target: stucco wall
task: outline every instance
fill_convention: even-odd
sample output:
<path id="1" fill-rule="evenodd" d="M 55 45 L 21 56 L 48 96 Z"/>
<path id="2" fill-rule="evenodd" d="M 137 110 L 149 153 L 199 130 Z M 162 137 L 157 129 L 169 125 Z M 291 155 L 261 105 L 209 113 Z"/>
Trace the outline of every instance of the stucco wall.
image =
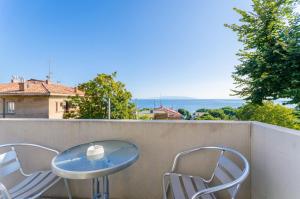
<path id="1" fill-rule="evenodd" d="M 299 181 L 300 177 L 300 131 L 293 130 L 276 126 L 255 122 L 251 123 L 251 167 L 252 195 L 252 199 L 299 199 L 300 197 Z"/>
<path id="2" fill-rule="evenodd" d="M 55 96 L 50 96 L 49 99 L 49 118 L 52 119 L 62 119 L 65 111 L 64 107 L 60 105 L 64 104 L 67 98 L 68 97 L 61 96 L 63 97 Z M 57 111 L 56 108 L 56 102 L 58 104 Z"/>
<path id="3" fill-rule="evenodd" d="M 13 97 L 5 96 L 6 102 L 12 101 L 15 102 L 15 112 L 14 114 L 10 114 L 6 113 L 6 118 L 48 118 L 48 97 L 36 96 L 25 97 L 21 96 Z M 1 97 L 0 104 L 1 107 L 0 112 L 0 118 L 2 118 L 3 110 L 2 111 L 3 104 L 2 99 Z"/>
<path id="4" fill-rule="evenodd" d="M 3 116 L 2 113 L 3 115 L 3 100 L 4 99 L 0 98 L 0 118 L 4 117 Z"/>
<path id="5" fill-rule="evenodd" d="M 41 144 L 62 150 L 78 144 L 97 140 L 110 139 L 118 139 L 127 140 L 137 144 L 140 150 L 140 159 L 132 166 L 110 177 L 111 189 L 111 195 L 113 198 L 132 199 L 156 199 L 161 198 L 161 186 L 162 174 L 171 167 L 171 163 L 176 153 L 195 146 L 216 145 L 222 145 L 232 147 L 240 151 L 250 160 L 250 122 L 223 122 L 219 121 L 213 122 L 204 121 L 200 122 L 174 121 L 117 121 L 83 120 L 0 120 L 0 143 L 21 142 L 28 142 Z M 196 174 L 208 177 L 215 163 L 213 154 L 203 153 L 187 158 L 187 164 L 181 164 L 181 171 Z M 27 168 L 31 167 L 31 169 L 38 165 L 45 168 L 49 165 L 49 156 L 37 155 L 23 151 L 23 165 Z M 90 192 L 89 181 L 81 180 L 75 180 L 70 183 L 73 195 L 80 197 L 89 197 Z M 238 196 L 239 199 L 250 199 L 250 178 L 244 183 Z M 61 195 L 65 193 L 62 184 L 60 184 L 47 193 L 51 195 Z"/>

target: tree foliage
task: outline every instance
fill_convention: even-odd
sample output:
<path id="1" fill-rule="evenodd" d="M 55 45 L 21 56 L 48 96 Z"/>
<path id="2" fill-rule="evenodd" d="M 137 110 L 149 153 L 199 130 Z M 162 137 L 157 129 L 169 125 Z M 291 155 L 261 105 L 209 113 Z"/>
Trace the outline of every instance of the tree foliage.
<path id="1" fill-rule="evenodd" d="M 223 110 L 221 109 L 212 109 L 208 111 L 208 115 L 209 114 L 215 118 L 222 119 L 220 120 L 225 120 L 226 118 L 226 116 Z"/>
<path id="2" fill-rule="evenodd" d="M 235 120 L 236 118 L 236 112 L 237 110 L 231 107 L 222 107 L 224 108 L 216 109 L 200 109 L 204 111 L 200 111 L 204 114 L 195 118 L 195 120 Z"/>
<path id="3" fill-rule="evenodd" d="M 194 120 L 220 120 L 222 119 L 213 116 L 208 113 L 204 113 L 202 116 L 194 118 L 196 119 Z"/>
<path id="4" fill-rule="evenodd" d="M 240 120 L 243 120 L 258 121 L 267 123 L 295 129 L 300 129 L 299 123 L 298 123 L 296 115 L 294 114 L 294 110 L 278 104 L 274 104 L 273 102 L 264 102 L 263 105 L 259 105 L 251 103 L 245 105 L 239 109 L 237 115 Z"/>
<path id="5" fill-rule="evenodd" d="M 291 99 L 290 103 L 300 104 L 300 17 L 294 10 L 295 5 L 300 0 L 252 0 L 253 4 L 253 10 L 249 12 L 236 8 L 233 9 L 241 16 L 239 24 L 224 25 L 237 33 L 239 41 L 243 43 L 243 47 L 237 54 L 241 63 L 235 67 L 235 71 L 233 77 L 237 86 L 233 91 L 235 95 L 241 96 L 253 103 L 260 104 L 265 100 L 283 98 L 287 98 Z"/>
<path id="6" fill-rule="evenodd" d="M 235 120 L 254 121 L 258 121 L 262 122 L 295 129 L 300 129 L 300 113 L 298 110 L 289 108 L 285 106 L 268 101 L 266 101 L 261 105 L 252 103 L 248 103 L 239 108 L 225 107 L 218 109 L 209 109 L 205 112 L 200 112 L 204 114 L 194 118 L 196 120 Z"/>
<path id="7" fill-rule="evenodd" d="M 205 108 L 199 108 L 201 109 L 197 109 L 196 112 L 208 112 L 210 110 Z"/>
<path id="8" fill-rule="evenodd" d="M 183 116 L 183 119 L 188 120 L 190 120 L 192 117 L 191 113 L 187 110 L 182 108 L 180 108 L 179 110 L 178 108 L 178 112 Z"/>
<path id="9" fill-rule="evenodd" d="M 226 115 L 231 118 L 234 119 L 236 118 L 237 109 L 236 109 L 232 107 L 229 106 L 221 108 L 225 114 Z"/>
<path id="10" fill-rule="evenodd" d="M 125 85 L 121 82 L 116 80 L 116 73 L 112 74 L 98 74 L 94 79 L 89 81 L 85 83 L 80 84 L 78 88 L 85 93 L 84 97 L 77 96 L 71 97 L 69 101 L 72 111 L 65 114 L 65 118 L 82 118 L 86 119 L 90 118 L 97 119 L 108 119 L 108 110 L 109 98 L 111 103 L 111 119 L 130 119 L 134 118 L 135 114 L 135 107 L 131 100 L 132 96 L 130 92 L 126 90 Z"/>
<path id="11" fill-rule="evenodd" d="M 139 115 L 138 119 L 141 120 L 152 120 L 153 118 L 154 117 L 148 114 L 141 114 L 143 115 Z"/>

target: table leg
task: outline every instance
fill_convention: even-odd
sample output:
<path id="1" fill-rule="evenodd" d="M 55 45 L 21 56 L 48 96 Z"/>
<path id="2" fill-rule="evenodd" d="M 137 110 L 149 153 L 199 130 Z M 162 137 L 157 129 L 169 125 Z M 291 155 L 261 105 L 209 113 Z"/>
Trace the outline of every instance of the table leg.
<path id="1" fill-rule="evenodd" d="M 109 180 L 108 176 L 104 176 L 102 177 L 103 181 L 103 199 L 109 199 Z"/>
<path id="2" fill-rule="evenodd" d="M 99 180 L 98 178 L 94 178 L 93 180 L 92 178 L 92 199 L 99 199 L 101 198 L 100 187 Z"/>

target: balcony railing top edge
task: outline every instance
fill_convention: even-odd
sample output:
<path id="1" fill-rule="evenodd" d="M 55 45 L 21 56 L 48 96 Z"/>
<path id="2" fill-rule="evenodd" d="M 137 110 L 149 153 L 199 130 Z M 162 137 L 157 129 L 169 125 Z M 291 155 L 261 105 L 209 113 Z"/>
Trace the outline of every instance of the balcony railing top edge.
<path id="1" fill-rule="evenodd" d="M 275 125 L 265 123 L 256 121 L 249 121 L 253 127 L 253 125 L 255 125 L 266 128 L 274 130 L 282 133 L 286 133 L 295 135 L 300 136 L 300 130 L 297 130 L 288 128 Z"/>
<path id="2" fill-rule="evenodd" d="M 126 119 L 122 120 L 118 119 L 110 119 L 112 120 L 104 119 L 55 119 L 35 118 L 0 118 L 0 122 L 8 122 L 13 121 L 11 122 L 20 121 L 24 122 L 28 121 L 31 122 L 35 121 L 50 122 L 112 122 L 112 123 L 116 122 L 121 123 L 119 122 L 129 123 L 127 122 L 138 123 L 203 123 L 207 123 L 209 124 L 214 123 L 218 124 L 222 123 L 227 124 L 249 124 L 252 122 L 250 121 L 242 121 L 222 120 L 134 120 Z"/>

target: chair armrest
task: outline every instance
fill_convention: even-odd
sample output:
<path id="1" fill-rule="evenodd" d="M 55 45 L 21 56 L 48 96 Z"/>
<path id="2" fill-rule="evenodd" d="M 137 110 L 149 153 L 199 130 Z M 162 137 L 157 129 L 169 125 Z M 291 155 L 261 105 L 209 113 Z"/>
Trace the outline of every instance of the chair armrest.
<path id="1" fill-rule="evenodd" d="M 24 143 L 9 143 L 11 144 L 6 144 L 0 145 L 0 148 L 7 147 L 22 146 L 34 147 L 42 149 L 55 153 L 56 155 L 60 153 L 58 152 L 60 151 L 50 148 L 40 145 L 36 144 Z"/>
<path id="2" fill-rule="evenodd" d="M 21 146 L 28 147 L 33 147 L 38 148 L 54 153 L 56 155 L 60 154 L 59 153 L 59 151 L 51 148 L 46 147 L 41 145 L 28 143 L 8 143 L 10 144 L 6 144 L 0 145 L 0 148 L 11 147 Z M 23 176 L 29 176 L 33 174 L 31 173 L 25 173 L 22 167 L 22 165 L 20 162 L 21 168 L 20 166 L 20 171 Z M 18 160 L 18 157 L 17 158 Z"/>
<path id="3" fill-rule="evenodd" d="M 11 199 L 11 197 L 6 187 L 0 182 L 0 196 L 2 196 L 2 198 L 7 199 Z"/>

